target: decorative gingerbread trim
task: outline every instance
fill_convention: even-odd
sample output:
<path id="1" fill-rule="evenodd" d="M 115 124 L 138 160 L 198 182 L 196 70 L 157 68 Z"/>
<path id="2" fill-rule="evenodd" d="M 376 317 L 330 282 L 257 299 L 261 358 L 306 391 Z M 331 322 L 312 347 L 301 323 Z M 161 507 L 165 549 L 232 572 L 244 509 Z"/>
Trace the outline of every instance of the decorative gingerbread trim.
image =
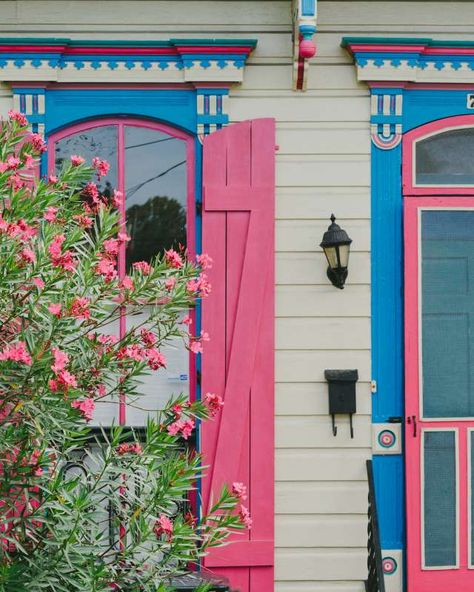
<path id="1" fill-rule="evenodd" d="M 13 88 L 13 103 L 14 109 L 24 113 L 27 117 L 31 130 L 44 136 L 46 107 L 45 94 L 44 88 L 21 88 L 23 89 Z"/>
<path id="2" fill-rule="evenodd" d="M 382 549 L 382 568 L 384 576 L 385 592 L 403 592 L 403 553 L 401 549 L 393 550 L 388 550 Z"/>
<path id="3" fill-rule="evenodd" d="M 392 455 L 402 453 L 401 423 L 379 423 L 375 424 L 372 424 L 372 450 L 373 454 Z"/>
<path id="4" fill-rule="evenodd" d="M 316 46 L 313 40 L 314 35 L 316 31 L 317 13 L 317 0 L 293 0 L 293 86 L 294 90 L 306 90 L 307 79 L 309 63 L 309 59 L 315 55 L 316 51 Z"/>
<path id="5" fill-rule="evenodd" d="M 375 38 L 347 37 L 342 40 L 342 46 L 347 49 L 354 59 L 357 70 L 358 81 L 379 82 L 442 83 L 474 84 L 474 43 L 467 41 L 440 41 L 422 38 Z"/>
<path id="6" fill-rule="evenodd" d="M 400 143 L 402 138 L 402 117 L 403 97 L 401 89 L 372 89 L 371 102 L 371 136 L 373 144 L 383 150 L 387 150 L 392 149 Z"/>
<path id="7" fill-rule="evenodd" d="M 8 82 L 22 81 L 35 82 L 80 83 L 200 83 L 205 82 L 229 84 L 242 81 L 244 68 L 247 58 L 256 46 L 256 40 L 250 39 L 231 40 L 227 39 L 198 40 L 194 39 L 171 39 L 167 41 L 110 41 L 102 42 L 52 38 L 32 39 L 2 38 L 0 42 L 0 80 Z"/>
<path id="8" fill-rule="evenodd" d="M 198 88 L 196 97 L 197 103 L 197 133 L 200 138 L 219 129 L 228 124 L 229 119 L 228 112 L 228 104 L 229 98 L 228 89 L 204 88 Z"/>

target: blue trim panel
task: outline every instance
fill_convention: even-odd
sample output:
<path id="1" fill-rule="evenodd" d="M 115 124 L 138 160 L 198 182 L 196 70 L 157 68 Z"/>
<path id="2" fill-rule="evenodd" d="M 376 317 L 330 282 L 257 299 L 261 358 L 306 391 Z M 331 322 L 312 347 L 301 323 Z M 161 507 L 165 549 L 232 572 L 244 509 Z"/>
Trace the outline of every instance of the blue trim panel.
<path id="1" fill-rule="evenodd" d="M 196 91 L 188 90 L 123 89 L 95 90 L 86 89 L 82 90 L 46 90 L 46 111 L 45 122 L 48 135 L 64 127 L 90 119 L 97 118 L 126 116 L 152 119 L 156 121 L 161 121 L 191 133 L 196 133 Z"/>

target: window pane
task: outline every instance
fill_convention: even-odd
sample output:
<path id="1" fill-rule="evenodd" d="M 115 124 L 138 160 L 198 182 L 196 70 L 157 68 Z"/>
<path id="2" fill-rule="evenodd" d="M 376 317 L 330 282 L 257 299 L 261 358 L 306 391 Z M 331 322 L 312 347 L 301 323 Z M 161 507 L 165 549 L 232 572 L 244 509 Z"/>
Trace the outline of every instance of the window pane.
<path id="1" fill-rule="evenodd" d="M 127 230 L 131 238 L 127 248 L 127 266 L 136 261 L 149 261 L 157 254 L 168 248 L 186 246 L 186 202 L 187 194 L 186 171 L 186 142 L 162 132 L 146 128 L 125 126 L 125 185 Z"/>
<path id="2" fill-rule="evenodd" d="M 423 416 L 429 418 L 474 416 L 473 364 L 471 358 L 474 333 L 470 328 L 474 320 L 474 283 L 474 211 L 422 211 L 422 284 L 421 288 L 422 326 L 422 342 Z"/>
<path id="3" fill-rule="evenodd" d="M 474 149 L 474 128 L 467 128 L 444 132 L 420 141 L 416 143 L 416 184 L 425 185 L 474 185 L 474 164 L 472 156 Z"/>
<path id="4" fill-rule="evenodd" d="M 454 566 L 456 562 L 456 534 L 457 530 L 456 511 L 456 486 L 455 433 L 451 431 L 441 431 L 437 432 L 424 432 L 424 551 L 425 565 L 429 567 L 444 566 Z"/>
<path id="5" fill-rule="evenodd" d="M 117 152 L 117 126 L 110 125 L 97 127 L 82 131 L 64 138 L 56 142 L 55 147 L 55 167 L 58 171 L 62 166 L 63 162 L 69 160 L 70 156 L 75 154 L 81 156 L 86 159 L 87 164 L 91 164 L 93 158 L 97 156 L 110 162 L 110 169 L 108 175 L 98 180 L 94 178 L 100 192 L 108 197 L 112 194 L 113 190 L 118 187 L 118 178 L 117 169 L 118 165 Z"/>
<path id="6" fill-rule="evenodd" d="M 176 338 L 169 341 L 166 346 L 160 348 L 167 361 L 166 368 L 161 368 L 156 371 L 150 370 L 148 374 L 140 378 L 141 383 L 137 389 L 137 396 L 127 398 L 127 404 L 126 415 L 127 425 L 142 426 L 146 424 L 147 415 L 155 416 L 157 410 L 162 409 L 171 397 L 181 394 L 189 395 L 189 354 L 181 339 Z M 143 311 L 143 313 L 127 316 L 127 330 L 134 326 L 141 326 L 149 317 L 149 311 Z"/>

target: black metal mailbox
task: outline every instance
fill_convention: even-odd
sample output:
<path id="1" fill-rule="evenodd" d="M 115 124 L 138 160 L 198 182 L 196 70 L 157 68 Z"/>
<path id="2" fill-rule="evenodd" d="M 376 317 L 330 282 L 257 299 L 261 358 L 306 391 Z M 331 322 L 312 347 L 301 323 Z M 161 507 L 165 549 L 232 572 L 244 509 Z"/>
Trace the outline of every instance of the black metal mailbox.
<path id="1" fill-rule="evenodd" d="M 329 412 L 332 418 L 333 435 L 337 436 L 337 427 L 335 424 L 335 414 L 348 414 L 350 419 L 350 428 L 351 438 L 353 438 L 353 431 L 352 416 L 356 411 L 356 383 L 358 379 L 358 369 L 345 369 L 341 370 L 335 369 L 330 370 L 325 370 L 325 378 L 328 383 L 329 395 Z"/>

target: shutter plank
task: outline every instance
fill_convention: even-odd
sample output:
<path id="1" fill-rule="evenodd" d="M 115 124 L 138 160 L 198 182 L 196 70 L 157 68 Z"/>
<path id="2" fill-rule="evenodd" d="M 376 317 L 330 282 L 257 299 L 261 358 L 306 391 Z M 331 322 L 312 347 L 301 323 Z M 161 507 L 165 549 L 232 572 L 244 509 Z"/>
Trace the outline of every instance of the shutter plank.
<path id="1" fill-rule="evenodd" d="M 267 119 L 247 121 L 230 126 L 204 139 L 204 168 L 203 251 L 213 257 L 215 264 L 209 275 L 213 288 L 212 295 L 203 302 L 203 328 L 210 333 L 211 340 L 203 355 L 203 392 L 212 391 L 222 394 L 225 403 L 219 419 L 202 427 L 202 450 L 209 469 L 203 484 L 203 503 L 206 508 L 225 482 L 242 481 L 248 485 L 249 497 L 246 503 L 252 512 L 253 528 L 246 534 L 233 536 L 234 543 L 224 548 L 213 550 L 204 562 L 207 568 L 217 568 L 219 573 L 229 578 L 233 587 L 245 592 L 269 592 L 273 589 L 274 489 L 273 457 L 274 443 L 274 372 L 273 367 L 274 349 L 274 120 Z"/>

